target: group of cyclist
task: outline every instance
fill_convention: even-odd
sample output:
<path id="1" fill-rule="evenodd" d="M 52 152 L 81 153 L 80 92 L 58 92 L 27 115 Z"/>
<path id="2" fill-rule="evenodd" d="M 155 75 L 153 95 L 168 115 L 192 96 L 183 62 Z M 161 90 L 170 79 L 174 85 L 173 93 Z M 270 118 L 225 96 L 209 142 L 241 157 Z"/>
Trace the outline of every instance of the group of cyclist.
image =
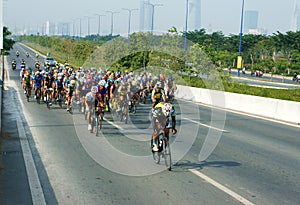
<path id="1" fill-rule="evenodd" d="M 130 113 L 133 108 L 134 101 L 142 98 L 146 99 L 150 98 L 152 102 L 152 107 L 153 141 L 153 151 L 158 151 L 156 139 L 156 136 L 161 129 L 163 129 L 168 139 L 169 137 L 169 129 L 173 128 L 171 133 L 176 134 L 176 117 L 174 106 L 170 103 L 174 98 L 174 93 L 176 89 L 176 83 L 171 74 L 167 78 L 162 74 L 153 77 L 151 73 L 144 72 L 137 74 L 131 71 L 96 70 L 96 68 L 86 69 L 80 68 L 76 70 L 70 66 L 67 61 L 63 64 L 58 64 L 54 67 L 47 66 L 43 69 L 41 69 L 40 63 L 36 60 L 34 69 L 26 69 L 26 66 L 22 67 L 20 73 L 20 80 L 23 86 L 24 93 L 31 92 L 34 87 L 34 97 L 46 101 L 47 94 L 50 93 L 49 100 L 50 107 L 54 101 L 56 102 L 65 100 L 67 111 L 71 110 L 74 103 L 81 105 L 81 112 L 86 113 L 87 117 L 88 130 L 92 131 L 91 118 L 92 113 L 104 114 L 104 111 L 116 113 L 121 111 L 123 106 L 127 105 Z M 36 94 L 40 91 L 40 95 Z"/>

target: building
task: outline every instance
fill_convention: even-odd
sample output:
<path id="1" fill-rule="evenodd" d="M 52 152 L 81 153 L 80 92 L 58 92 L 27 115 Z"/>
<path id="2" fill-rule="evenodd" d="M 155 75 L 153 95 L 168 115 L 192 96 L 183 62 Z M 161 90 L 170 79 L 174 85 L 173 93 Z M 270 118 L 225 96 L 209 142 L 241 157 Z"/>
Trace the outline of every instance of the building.
<path id="1" fill-rule="evenodd" d="M 190 21 L 189 26 L 189 30 L 200 30 L 201 28 L 201 0 L 191 0 L 189 4 L 189 12 L 190 18 L 189 16 Z"/>
<path id="2" fill-rule="evenodd" d="M 250 10 L 246 10 L 248 11 L 245 11 L 244 29 L 244 33 L 250 33 L 250 31 L 258 30 L 258 11 Z"/>
<path id="3" fill-rule="evenodd" d="M 300 0 L 295 0 L 294 3 L 294 10 L 292 14 L 291 30 L 295 32 L 296 31 L 300 31 Z"/>
<path id="4" fill-rule="evenodd" d="M 140 31 L 143 32 L 147 31 L 151 31 L 152 21 L 152 19 L 153 7 L 148 4 L 150 4 L 149 0 L 144 0 L 140 1 Z"/>

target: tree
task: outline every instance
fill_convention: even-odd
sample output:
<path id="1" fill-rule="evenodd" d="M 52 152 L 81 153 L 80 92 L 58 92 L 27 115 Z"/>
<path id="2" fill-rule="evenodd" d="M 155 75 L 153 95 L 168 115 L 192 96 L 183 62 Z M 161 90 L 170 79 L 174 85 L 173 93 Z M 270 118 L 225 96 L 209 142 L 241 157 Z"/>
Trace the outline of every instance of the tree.
<path id="1" fill-rule="evenodd" d="M 12 49 L 15 42 L 13 39 L 9 38 L 7 38 L 10 34 L 11 36 L 11 32 L 10 32 L 7 27 L 3 27 L 3 48 L 4 54 L 8 55 L 9 53 L 8 51 Z"/>

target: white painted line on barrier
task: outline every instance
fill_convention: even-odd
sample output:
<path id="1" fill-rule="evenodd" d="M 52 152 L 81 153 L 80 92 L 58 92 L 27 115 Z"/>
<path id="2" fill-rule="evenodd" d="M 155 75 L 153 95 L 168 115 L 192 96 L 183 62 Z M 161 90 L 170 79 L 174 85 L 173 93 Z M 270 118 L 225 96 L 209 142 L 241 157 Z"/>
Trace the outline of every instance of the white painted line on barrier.
<path id="1" fill-rule="evenodd" d="M 31 150 L 29 146 L 28 139 L 26 137 L 26 134 L 20 118 L 19 116 L 17 119 L 17 125 L 19 136 L 22 140 L 21 139 L 20 141 L 24 160 L 27 174 L 28 178 L 28 182 L 30 187 L 32 199 L 32 204 L 35 205 L 46 205 L 46 203 L 44 195 L 38 175 L 35 164 L 33 159 Z M 26 138 L 26 140 L 22 139 Z"/>
<path id="2" fill-rule="evenodd" d="M 191 119 L 183 117 L 182 119 L 189 121 L 202 126 L 212 129 L 223 132 L 230 132 L 223 129 L 221 129 L 205 124 L 201 123 Z"/>
<path id="3" fill-rule="evenodd" d="M 198 176 L 207 182 L 216 187 L 222 191 L 226 193 L 241 203 L 245 205 L 253 205 L 255 204 L 251 202 L 238 194 L 231 190 L 219 183 L 205 175 L 199 171 L 195 169 L 189 169 L 189 171 Z"/>

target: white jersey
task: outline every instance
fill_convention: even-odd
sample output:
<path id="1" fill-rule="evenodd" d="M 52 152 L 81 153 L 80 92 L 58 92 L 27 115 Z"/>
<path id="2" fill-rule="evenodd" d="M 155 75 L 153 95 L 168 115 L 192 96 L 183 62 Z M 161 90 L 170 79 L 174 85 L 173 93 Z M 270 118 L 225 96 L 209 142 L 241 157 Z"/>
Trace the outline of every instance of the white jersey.
<path id="1" fill-rule="evenodd" d="M 86 100 L 87 102 L 91 102 L 95 101 L 95 96 L 93 96 L 92 92 L 88 92 L 86 95 Z"/>

